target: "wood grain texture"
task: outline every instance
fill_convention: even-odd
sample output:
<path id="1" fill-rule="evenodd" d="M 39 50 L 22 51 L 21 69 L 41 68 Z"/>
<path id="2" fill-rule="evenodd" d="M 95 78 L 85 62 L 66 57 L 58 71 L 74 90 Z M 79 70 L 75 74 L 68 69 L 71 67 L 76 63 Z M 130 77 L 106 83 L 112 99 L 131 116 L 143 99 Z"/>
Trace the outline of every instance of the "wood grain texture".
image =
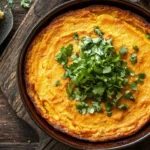
<path id="1" fill-rule="evenodd" d="M 19 54 L 21 51 L 24 44 L 26 38 L 33 27 L 33 22 L 35 23 L 34 24 L 40 21 L 43 16 L 49 11 L 56 6 L 62 3 L 68 1 L 66 0 L 35 0 L 35 2 L 30 9 L 27 14 L 25 18 L 24 18 L 24 14 L 28 11 L 26 10 L 20 10 L 20 12 L 19 16 L 17 20 L 15 20 L 17 26 L 21 25 L 20 26 L 2 55 L 0 59 L 0 83 L 1 89 L 6 97 L 5 100 L 9 100 L 8 101 L 11 106 L 16 112 L 19 117 L 25 121 L 36 131 L 39 136 L 39 144 L 35 143 L 31 144 L 30 143 L 26 145 L 22 142 L 20 143 L 0 144 L 0 149 L 5 150 L 6 149 L 17 150 L 15 149 L 23 150 L 28 149 L 28 150 L 32 149 L 43 150 L 76 150 L 56 141 L 50 137 L 45 134 L 32 120 L 26 111 L 22 103 L 19 92 L 17 84 L 16 74 L 17 66 L 17 62 Z M 141 143 L 143 144 L 139 144 L 134 148 L 130 148 L 134 150 L 141 149 L 139 150 L 144 150 L 149 147 L 149 143 L 150 139 L 147 139 L 147 142 Z M 15 8 L 14 10 L 14 14 L 18 12 L 19 11 L 16 10 L 20 8 Z M 23 130 L 23 127 L 18 126 L 19 130 Z M 13 30 L 13 34 L 17 28 L 17 27 Z M 3 135 L 1 136 L 5 136 L 7 135 Z M 23 17 L 24 19 L 22 22 Z"/>
<path id="2" fill-rule="evenodd" d="M 11 143 L 3 143 L 5 144 L 1 144 L 0 147 L 1 150 L 35 150 L 37 148 L 37 144 L 35 143 L 32 144 L 28 143 L 30 144 L 22 143 L 13 143 L 15 144 Z"/>
<path id="3" fill-rule="evenodd" d="M 33 129 L 24 122 L 21 122 L 19 118 L 15 115 L 15 113 L 11 108 L 9 104 L 8 105 L 7 100 L 3 95 L 2 91 L 0 90 L 0 123 L 0 143 L 9 142 L 15 143 L 17 142 L 21 142 L 28 143 L 30 140 L 30 142 L 34 142 L 38 143 L 38 136 L 33 130 Z"/>

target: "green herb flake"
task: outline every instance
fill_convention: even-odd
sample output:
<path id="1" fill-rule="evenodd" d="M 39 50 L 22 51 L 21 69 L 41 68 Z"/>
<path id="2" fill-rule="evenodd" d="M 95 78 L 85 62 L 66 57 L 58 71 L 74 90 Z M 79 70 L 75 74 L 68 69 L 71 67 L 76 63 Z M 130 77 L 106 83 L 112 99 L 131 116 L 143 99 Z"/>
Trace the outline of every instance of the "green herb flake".
<path id="1" fill-rule="evenodd" d="M 118 100 L 124 95 L 122 93 L 118 92 L 116 96 L 116 99 Z"/>
<path id="2" fill-rule="evenodd" d="M 112 105 L 113 107 L 112 103 L 108 102 L 106 102 L 105 105 L 105 107 L 108 112 L 112 110 Z"/>
<path id="3" fill-rule="evenodd" d="M 107 111 L 107 116 L 110 117 L 112 116 L 112 112 L 111 111 Z"/>
<path id="4" fill-rule="evenodd" d="M 106 74 L 111 72 L 111 66 L 105 66 L 103 70 L 103 74 Z"/>
<path id="5" fill-rule="evenodd" d="M 60 80 L 57 80 L 55 83 L 55 85 L 56 87 L 60 85 L 61 84 Z"/>
<path id="6" fill-rule="evenodd" d="M 102 109 L 99 102 L 92 102 L 92 107 L 94 108 L 95 112 L 102 112 Z"/>
<path id="7" fill-rule="evenodd" d="M 137 55 L 133 53 L 132 55 L 131 53 L 130 60 L 132 64 L 138 63 L 137 62 Z"/>
<path id="8" fill-rule="evenodd" d="M 62 47 L 61 50 L 62 53 L 68 56 L 71 56 L 73 50 L 73 46 L 74 45 L 70 44 L 66 47 Z"/>
<path id="9" fill-rule="evenodd" d="M 94 31 L 97 35 L 102 36 L 103 34 L 103 32 L 98 28 L 100 27 L 96 26 L 94 27 Z"/>
<path id="10" fill-rule="evenodd" d="M 84 102 L 82 102 L 77 104 L 76 103 L 76 107 L 78 111 L 78 112 L 84 115 L 87 113 L 88 104 Z"/>
<path id="11" fill-rule="evenodd" d="M 11 8 L 15 7 L 14 6 L 14 0 L 8 0 L 8 2 Z"/>
<path id="12" fill-rule="evenodd" d="M 66 90 L 69 98 L 70 99 L 72 99 L 73 87 L 74 86 L 70 83 L 69 82 Z"/>
<path id="13" fill-rule="evenodd" d="M 89 107 L 87 111 L 91 114 L 93 114 L 95 111 L 96 110 L 92 107 L 90 107 L 90 109 Z"/>
<path id="14" fill-rule="evenodd" d="M 143 83 L 145 78 L 146 78 L 146 74 L 144 73 L 139 73 L 137 78 L 135 80 L 136 83 Z"/>
<path id="15" fill-rule="evenodd" d="M 127 90 L 126 92 L 125 90 L 125 96 L 124 94 L 125 98 L 129 99 L 133 101 L 135 101 L 135 99 L 132 94 L 131 91 Z"/>
<path id="16" fill-rule="evenodd" d="M 60 64 L 64 65 L 68 62 L 68 58 L 66 54 L 60 53 L 56 55 L 56 59 Z"/>
<path id="17" fill-rule="evenodd" d="M 147 40 L 148 39 L 150 39 L 150 34 L 148 32 L 146 35 Z"/>
<path id="18" fill-rule="evenodd" d="M 25 8 L 30 8 L 30 7 L 33 2 L 33 0 L 21 0 L 21 6 Z"/>
<path id="19" fill-rule="evenodd" d="M 128 51 L 126 47 L 124 45 L 120 51 L 120 54 L 123 55 L 128 53 Z"/>
<path id="20" fill-rule="evenodd" d="M 146 78 L 146 74 L 144 73 L 140 73 L 138 74 L 139 78 L 144 79 Z"/>
<path id="21" fill-rule="evenodd" d="M 124 85 L 128 85 L 129 79 L 128 78 L 124 78 L 123 83 Z"/>
<path id="22" fill-rule="evenodd" d="M 137 46 L 133 46 L 133 48 L 135 51 L 139 51 L 139 47 L 136 45 Z"/>
<path id="23" fill-rule="evenodd" d="M 132 83 L 131 85 L 130 83 L 130 87 L 131 89 L 136 91 L 137 89 L 138 91 L 138 87 L 136 83 Z"/>
<path id="24" fill-rule="evenodd" d="M 128 109 L 128 106 L 124 104 L 122 104 L 118 106 L 118 108 L 124 110 Z"/>
<path id="25" fill-rule="evenodd" d="M 74 40 L 78 41 L 79 39 L 78 33 L 76 31 L 73 36 Z"/>

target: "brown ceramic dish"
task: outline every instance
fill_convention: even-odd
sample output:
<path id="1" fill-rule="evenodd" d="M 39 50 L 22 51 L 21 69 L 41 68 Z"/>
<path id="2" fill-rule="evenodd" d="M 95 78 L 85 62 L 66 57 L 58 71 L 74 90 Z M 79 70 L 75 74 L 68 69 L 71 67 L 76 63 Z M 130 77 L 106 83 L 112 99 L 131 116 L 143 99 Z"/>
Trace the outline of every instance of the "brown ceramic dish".
<path id="1" fill-rule="evenodd" d="M 99 4 L 104 5 L 102 4 L 114 6 L 127 10 L 129 10 L 141 16 L 150 23 L 150 12 L 146 9 L 145 9 L 138 5 L 130 2 L 113 0 L 106 0 L 108 1 L 100 0 L 95 0 L 94 2 L 91 0 L 83 0 L 81 1 L 74 1 L 68 2 L 60 6 L 59 6 L 50 12 L 44 17 L 43 18 L 41 22 L 36 25 L 35 26 L 33 30 L 27 39 L 20 57 L 18 71 L 18 79 L 21 92 L 21 94 L 23 97 L 23 101 L 29 113 L 34 121 L 49 135 L 64 143 L 73 147 L 79 148 L 82 149 L 111 149 L 124 148 L 144 139 L 150 135 L 149 133 L 150 127 L 148 123 L 142 130 L 141 130 L 136 134 L 127 138 L 122 139 L 118 140 L 112 142 L 102 143 L 99 142 L 95 143 L 79 140 L 60 132 L 56 130 L 45 121 L 37 112 L 35 108 L 27 95 L 27 93 L 25 87 L 23 72 L 24 68 L 24 60 L 26 53 L 27 48 L 32 40 L 41 29 L 57 16 L 70 10 L 84 7 L 95 4 Z"/>

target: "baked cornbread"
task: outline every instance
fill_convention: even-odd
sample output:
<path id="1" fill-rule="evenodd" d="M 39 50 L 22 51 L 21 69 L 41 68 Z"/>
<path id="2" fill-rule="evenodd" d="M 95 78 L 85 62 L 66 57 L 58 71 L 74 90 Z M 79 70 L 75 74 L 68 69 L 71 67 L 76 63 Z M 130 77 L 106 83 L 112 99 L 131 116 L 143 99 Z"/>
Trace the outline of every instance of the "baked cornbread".
<path id="1" fill-rule="evenodd" d="M 122 10 L 118 8 L 105 6 L 92 6 L 85 8 L 68 12 L 58 17 L 54 20 L 36 36 L 28 49 L 25 61 L 25 72 L 24 72 L 26 84 L 27 92 L 36 109 L 47 122 L 55 128 L 72 136 L 77 138 L 95 142 L 98 141 L 106 141 L 113 140 L 128 136 L 133 134 L 142 128 L 147 123 L 150 121 L 150 96 L 149 92 L 150 86 L 150 60 L 149 56 L 150 46 L 150 40 L 145 35 L 150 33 L 150 24 L 145 21 L 141 18 L 130 12 Z M 69 99 L 66 92 L 66 88 L 68 83 L 68 79 L 63 79 L 64 69 L 56 60 L 56 56 L 62 47 L 71 43 L 74 48 L 74 52 L 79 52 L 79 46 L 73 38 L 73 34 L 77 32 L 81 38 L 88 35 L 94 38 L 95 34 L 93 32 L 94 26 L 99 26 L 103 32 L 106 39 L 113 38 L 113 44 L 117 52 L 124 46 L 128 47 L 128 52 L 127 56 L 133 54 L 133 46 L 138 45 L 139 49 L 138 54 L 138 61 L 136 65 L 134 65 L 130 62 L 129 57 L 123 57 L 127 62 L 128 67 L 137 73 L 143 72 L 147 75 L 144 84 L 140 84 L 134 94 L 136 100 L 132 101 L 126 100 L 123 96 L 119 102 L 129 105 L 126 111 L 115 108 L 112 110 L 113 114 L 110 118 L 104 113 L 96 113 L 92 114 L 88 113 L 84 115 L 80 114 L 76 109 L 75 105 L 78 101 Z M 60 80 L 61 84 L 59 86 L 55 86 L 56 81 Z M 103 103 L 101 107 L 103 108 Z"/>

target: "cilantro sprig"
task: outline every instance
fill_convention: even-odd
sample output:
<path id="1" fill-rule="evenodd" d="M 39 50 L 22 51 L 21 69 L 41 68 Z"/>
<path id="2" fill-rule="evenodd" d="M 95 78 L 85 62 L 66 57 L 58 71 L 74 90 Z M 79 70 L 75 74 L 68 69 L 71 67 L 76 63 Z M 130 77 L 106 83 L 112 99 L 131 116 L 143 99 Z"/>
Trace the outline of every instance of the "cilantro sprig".
<path id="1" fill-rule="evenodd" d="M 30 8 L 33 2 L 33 0 L 20 0 L 20 5 L 24 8 Z M 14 5 L 14 0 L 8 0 L 8 2 L 12 8 Z"/>
<path id="2" fill-rule="evenodd" d="M 104 112 L 105 110 L 108 117 L 112 116 L 112 111 L 114 107 L 124 110 L 128 109 L 128 106 L 125 104 L 120 104 L 119 100 L 123 97 L 130 100 L 135 101 L 134 91 L 138 90 L 138 83 L 142 83 L 146 76 L 144 73 L 140 73 L 137 78 L 134 71 L 127 67 L 127 62 L 123 60 L 122 56 L 128 53 L 126 46 L 122 47 L 119 53 L 116 52 L 115 48 L 112 43 L 113 39 L 112 38 L 107 40 L 102 37 L 104 33 L 100 29 L 98 26 L 94 27 L 94 33 L 99 37 L 93 38 L 87 36 L 80 38 L 79 37 L 78 33 L 74 33 L 73 37 L 75 41 L 80 41 L 80 53 L 73 53 L 73 47 L 72 43 L 67 46 L 60 49 L 60 53 L 56 54 L 56 60 L 64 67 L 65 73 L 61 76 L 64 78 L 68 78 L 69 80 L 66 90 L 69 99 L 73 99 L 77 101 L 76 107 L 78 112 L 82 114 L 91 113 L 89 114 Z M 133 53 L 130 57 L 130 60 L 134 65 L 137 61 L 137 55 Z M 135 81 L 129 84 L 130 77 L 134 77 Z M 102 110 L 101 103 L 104 103 L 105 109 Z M 125 87 L 132 89 L 123 92 Z M 67 62 L 71 59 L 71 63 Z"/>

